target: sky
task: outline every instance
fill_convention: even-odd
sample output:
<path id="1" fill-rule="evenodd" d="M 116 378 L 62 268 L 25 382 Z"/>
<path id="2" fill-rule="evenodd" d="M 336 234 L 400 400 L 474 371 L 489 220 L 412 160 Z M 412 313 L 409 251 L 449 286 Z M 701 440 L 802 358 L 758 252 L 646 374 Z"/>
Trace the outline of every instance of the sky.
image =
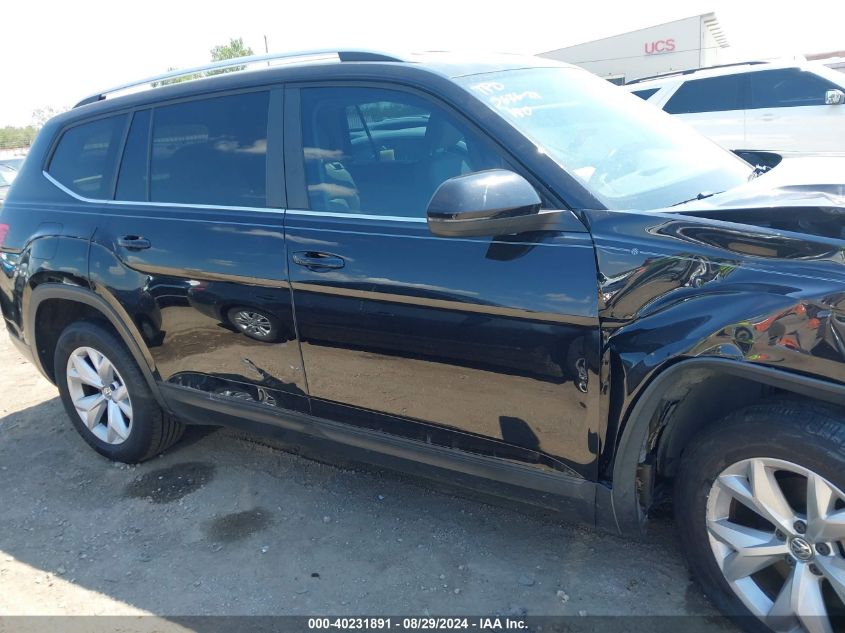
<path id="1" fill-rule="evenodd" d="M 788 56 L 845 49 L 845 3 L 841 0 L 766 0 L 667 0 L 661 1 L 601 0 L 590 2 L 551 0 L 311 0 L 263 2 L 247 0 L 146 0 L 141 2 L 86 0 L 8 0 L 0 11 L 3 27 L 0 31 L 0 125 L 30 125 L 35 108 L 68 107 L 80 99 L 105 88 L 166 71 L 168 67 L 182 68 L 206 63 L 212 46 L 240 36 L 257 53 L 264 52 L 265 35 L 271 52 L 329 48 L 364 48 L 389 52 L 441 50 L 488 52 L 538 53 L 714 10 L 731 45 L 722 58 L 727 61 Z"/>

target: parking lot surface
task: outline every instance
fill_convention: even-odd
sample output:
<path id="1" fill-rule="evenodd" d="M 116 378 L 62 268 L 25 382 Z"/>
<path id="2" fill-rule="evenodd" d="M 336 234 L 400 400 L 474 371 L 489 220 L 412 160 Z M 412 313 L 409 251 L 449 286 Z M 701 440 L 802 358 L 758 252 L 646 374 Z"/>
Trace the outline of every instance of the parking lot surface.
<path id="1" fill-rule="evenodd" d="M 671 522 L 658 519 L 646 540 L 635 542 L 567 525 L 564 517 L 525 507 L 497 503 L 419 479 L 327 459 L 316 461 L 265 444 L 263 439 L 223 429 L 193 427 L 169 453 L 138 466 L 114 465 L 89 449 L 69 423 L 54 388 L 15 352 L 4 330 L 0 334 L 0 615 L 86 614 L 182 616 L 199 615 L 431 614 L 436 615 L 691 615 L 685 629 L 730 631 L 689 578 Z"/>

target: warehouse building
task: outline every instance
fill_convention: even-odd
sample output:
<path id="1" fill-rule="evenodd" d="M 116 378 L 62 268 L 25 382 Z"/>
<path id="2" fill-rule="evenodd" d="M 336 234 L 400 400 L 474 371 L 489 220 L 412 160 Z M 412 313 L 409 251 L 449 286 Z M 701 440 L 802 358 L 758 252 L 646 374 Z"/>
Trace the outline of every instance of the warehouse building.
<path id="1" fill-rule="evenodd" d="M 716 65 L 722 63 L 722 53 L 729 45 L 714 12 L 699 15 L 568 47 L 541 53 L 540 56 L 579 65 L 594 73 L 615 83 L 621 84 L 634 79 L 677 71 Z"/>
<path id="2" fill-rule="evenodd" d="M 841 72 L 845 73 L 845 50 L 837 51 L 804 55 L 808 61 L 816 61 Z"/>

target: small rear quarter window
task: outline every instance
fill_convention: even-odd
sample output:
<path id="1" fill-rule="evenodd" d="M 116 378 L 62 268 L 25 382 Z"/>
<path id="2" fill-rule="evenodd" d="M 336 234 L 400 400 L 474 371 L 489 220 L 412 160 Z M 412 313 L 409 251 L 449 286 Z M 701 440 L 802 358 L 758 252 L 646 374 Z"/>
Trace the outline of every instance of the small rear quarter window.
<path id="1" fill-rule="evenodd" d="M 631 93 L 639 97 L 644 100 L 648 100 L 652 96 L 660 89 L 658 88 L 652 88 L 650 89 L 636 90 Z"/>
<path id="2" fill-rule="evenodd" d="M 118 115 L 76 125 L 66 130 L 62 135 L 50 161 L 48 173 L 60 183 L 75 193 L 85 197 L 100 199 L 111 198 L 111 194 L 116 166 L 116 156 L 126 124 L 126 115 Z"/>

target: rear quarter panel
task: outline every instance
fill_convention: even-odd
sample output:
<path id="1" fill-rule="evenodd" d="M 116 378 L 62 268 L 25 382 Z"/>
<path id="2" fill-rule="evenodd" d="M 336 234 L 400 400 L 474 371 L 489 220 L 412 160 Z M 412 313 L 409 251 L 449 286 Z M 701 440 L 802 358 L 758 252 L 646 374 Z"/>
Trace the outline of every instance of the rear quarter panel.
<path id="1" fill-rule="evenodd" d="M 0 306 L 10 334 L 25 339 L 22 320 L 32 289 L 44 280 L 87 286 L 88 268 L 88 251 L 90 240 L 100 220 L 99 216 L 85 205 L 73 200 L 47 180 L 43 174 L 44 162 L 59 124 L 55 119 L 47 124 L 39 134 L 10 190 L 4 205 L 0 209 L 0 223 L 9 227 L 0 249 Z"/>

